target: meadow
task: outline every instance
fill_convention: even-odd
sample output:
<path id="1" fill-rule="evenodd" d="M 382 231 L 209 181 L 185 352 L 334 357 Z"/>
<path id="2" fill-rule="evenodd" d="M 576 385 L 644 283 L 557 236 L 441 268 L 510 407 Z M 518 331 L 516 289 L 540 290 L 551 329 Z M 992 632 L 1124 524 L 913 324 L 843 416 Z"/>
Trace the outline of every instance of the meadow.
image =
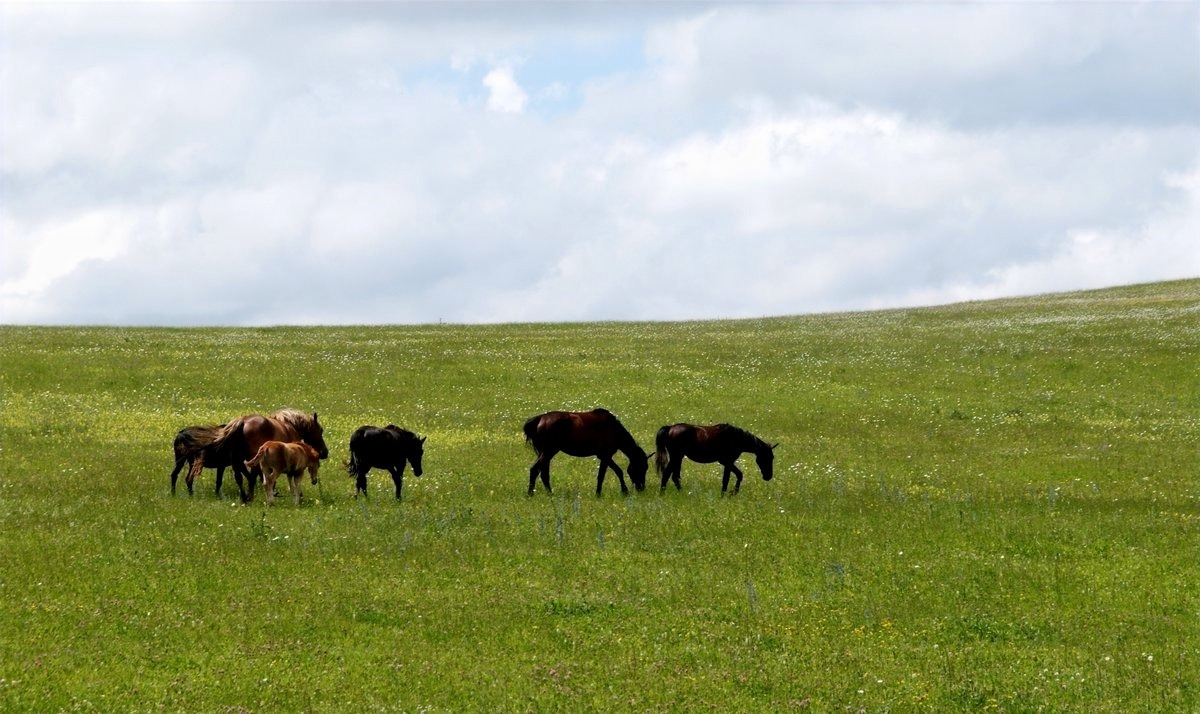
<path id="1" fill-rule="evenodd" d="M 966 711 L 1193 712 L 1200 707 L 1200 280 L 1190 280 L 1086 292 L 908 310 L 712 322 L 229 329 L 0 328 L 0 709 L 7 711 Z M 546 410 L 598 407 L 613 410 L 648 451 L 663 424 L 732 422 L 779 446 L 771 483 L 744 456 L 741 494 L 721 497 L 719 466 L 685 463 L 682 490 L 660 494 L 653 469 L 646 491 L 623 498 L 612 475 L 595 498 L 596 459 L 554 459 L 554 494 L 525 495 L 532 456 L 520 433 L 524 419 Z M 305 482 L 305 502 L 241 505 L 230 475 L 220 498 L 206 470 L 193 497 L 169 494 L 172 437 L 179 428 L 286 406 L 318 412 L 331 450 L 319 489 Z M 383 471 L 369 474 L 370 498 L 356 498 L 343 466 L 354 427 L 392 422 L 427 435 L 424 477 L 407 476 L 401 503 Z"/>

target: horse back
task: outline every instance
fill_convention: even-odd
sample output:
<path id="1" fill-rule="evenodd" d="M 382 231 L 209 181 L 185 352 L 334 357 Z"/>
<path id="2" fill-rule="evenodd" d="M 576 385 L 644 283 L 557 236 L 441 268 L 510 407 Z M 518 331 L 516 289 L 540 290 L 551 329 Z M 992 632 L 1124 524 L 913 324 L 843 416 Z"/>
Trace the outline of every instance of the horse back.
<path id="1" fill-rule="evenodd" d="M 386 468 L 397 465 L 409 456 L 411 442 L 416 442 L 416 435 L 389 423 L 387 427 L 380 428 L 370 425 L 359 427 L 350 437 L 350 452 L 355 460 L 371 467 Z"/>
<path id="2" fill-rule="evenodd" d="M 252 450 L 268 441 L 275 441 L 287 443 L 299 441 L 301 436 L 296 429 L 286 422 L 255 414 L 243 418 L 243 434 L 248 446 Z"/>
<path id="3" fill-rule="evenodd" d="M 260 447 L 255 458 L 259 467 L 264 470 L 292 473 L 308 468 L 315 463 L 319 463 L 319 457 L 311 446 L 302 443 L 271 440 L 263 443 Z"/>
<path id="4" fill-rule="evenodd" d="M 534 447 L 540 451 L 549 449 L 558 450 L 577 456 L 587 456 L 613 452 L 629 433 L 612 413 L 604 409 L 596 409 L 588 412 L 548 412 L 532 419 L 526 425 L 526 433 Z"/>
<path id="5" fill-rule="evenodd" d="M 734 429 L 726 423 L 704 426 L 685 423 L 679 423 L 661 429 L 658 441 L 659 445 L 668 449 L 681 452 L 695 462 L 708 463 L 734 458 L 741 452 L 733 442 Z"/>

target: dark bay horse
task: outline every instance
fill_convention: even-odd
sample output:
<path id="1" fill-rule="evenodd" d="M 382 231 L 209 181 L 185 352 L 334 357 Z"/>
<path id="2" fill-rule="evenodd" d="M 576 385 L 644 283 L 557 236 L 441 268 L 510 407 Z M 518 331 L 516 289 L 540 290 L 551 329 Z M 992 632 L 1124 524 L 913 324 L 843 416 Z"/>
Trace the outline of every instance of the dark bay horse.
<path id="1" fill-rule="evenodd" d="M 268 416 L 253 414 L 242 416 L 232 420 L 223 428 L 213 444 L 218 454 L 228 459 L 233 469 L 243 502 L 253 501 L 256 480 L 261 478 L 261 470 L 256 467 L 248 471 L 245 462 L 253 458 L 266 441 L 278 441 L 288 443 L 303 441 L 315 449 L 322 460 L 328 458 L 328 449 L 323 437 L 323 429 L 315 412 L 311 414 L 292 409 L 282 409 Z M 243 475 L 248 480 L 248 493 L 243 487 Z"/>
<path id="2" fill-rule="evenodd" d="M 349 475 L 356 480 L 356 498 L 360 491 L 367 496 L 366 474 L 373 468 L 385 469 L 392 475 L 397 500 L 401 499 L 403 475 L 406 464 L 411 462 L 414 474 L 419 478 L 422 474 L 422 461 L 425 438 L 420 438 L 412 432 L 390 424 L 383 428 L 366 425 L 359 427 L 351 436 L 349 444 L 350 458 L 347 468 Z"/>
<path id="3" fill-rule="evenodd" d="M 698 463 L 720 463 L 723 467 L 722 494 L 727 491 L 731 473 L 736 475 L 735 493 L 739 492 L 744 473 L 734 464 L 743 452 L 755 453 L 757 465 L 765 482 L 773 478 L 774 449 L 778 444 L 770 445 L 749 432 L 729 424 L 702 426 L 682 423 L 663 427 L 657 432 L 655 461 L 657 470 L 662 475 L 660 491 L 665 491 L 668 480 L 672 480 L 677 488 L 681 489 L 680 474 L 684 456 Z"/>
<path id="4" fill-rule="evenodd" d="M 550 412 L 533 417 L 524 424 L 523 430 L 527 441 L 538 455 L 530 470 L 528 494 L 533 495 L 539 473 L 546 492 L 551 493 L 549 464 L 552 458 L 560 452 L 579 457 L 596 456 L 601 460 L 597 478 L 596 495 L 600 496 L 606 471 L 610 468 L 617 474 L 623 494 L 628 494 L 624 474 L 612 458 L 620 450 L 628 459 L 629 476 L 638 491 L 644 490 L 649 458 L 632 436 L 614 415 L 605 409 L 596 409 L 589 412 Z"/>
<path id="5" fill-rule="evenodd" d="M 224 469 L 232 465 L 211 447 L 224 425 L 201 425 L 186 427 L 178 432 L 173 443 L 175 465 L 170 477 L 171 493 L 175 494 L 178 476 L 186 463 L 188 470 L 185 480 L 189 495 L 193 495 L 193 485 L 195 478 L 203 468 L 213 468 L 217 470 L 215 491 L 220 495 Z"/>

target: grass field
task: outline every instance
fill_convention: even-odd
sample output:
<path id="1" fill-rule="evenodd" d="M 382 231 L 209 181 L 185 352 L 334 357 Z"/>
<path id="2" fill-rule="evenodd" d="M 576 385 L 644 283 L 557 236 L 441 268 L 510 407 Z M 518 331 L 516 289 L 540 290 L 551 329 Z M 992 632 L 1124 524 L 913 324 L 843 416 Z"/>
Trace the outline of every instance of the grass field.
<path id="1" fill-rule="evenodd" d="M 699 323 L 234 329 L 0 328 L 0 709 L 16 711 L 613 711 L 904 711 L 941 710 L 1195 712 L 1200 699 L 1200 280 L 916 310 Z M 732 421 L 779 446 L 772 482 L 763 482 L 748 456 L 740 495 L 721 498 L 719 467 L 685 463 L 682 492 L 656 488 L 623 498 L 611 476 L 600 499 L 593 496 L 596 460 L 555 458 L 553 495 L 525 496 L 532 455 L 519 432 L 524 419 L 543 410 L 612 409 L 647 449 L 663 423 Z M 285 406 L 319 412 L 332 454 L 303 504 L 239 505 L 231 477 L 220 499 L 206 470 L 193 497 L 168 494 L 172 437 L 179 428 Z M 342 466 L 354 427 L 390 421 L 428 435 L 423 478 L 406 478 L 404 502 L 395 502 L 386 473 L 370 474 L 371 499 L 357 499 Z"/>

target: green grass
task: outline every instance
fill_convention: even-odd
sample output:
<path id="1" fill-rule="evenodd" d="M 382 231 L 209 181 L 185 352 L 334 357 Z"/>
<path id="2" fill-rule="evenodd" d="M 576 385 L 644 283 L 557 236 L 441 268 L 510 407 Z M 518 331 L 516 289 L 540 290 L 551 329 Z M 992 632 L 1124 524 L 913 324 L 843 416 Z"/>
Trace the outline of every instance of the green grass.
<path id="1" fill-rule="evenodd" d="M 0 328 L 0 709 L 113 711 L 814 710 L 1197 711 L 1200 702 L 1200 280 L 1083 293 L 888 312 L 696 323 L 239 329 Z M 613 410 L 647 449 L 663 423 L 730 421 L 780 445 L 774 482 L 763 482 L 748 456 L 741 495 L 720 498 L 720 467 L 685 463 L 682 492 L 658 493 L 654 472 L 647 492 L 623 499 L 612 477 L 594 498 L 595 459 L 554 459 L 554 495 L 525 496 L 531 456 L 519 430 L 524 419 L 543 410 L 596 407 Z M 206 470 L 193 497 L 168 495 L 172 435 L 181 427 L 284 406 L 319 411 L 331 449 L 319 491 L 307 483 L 305 504 L 237 505 L 231 478 L 219 500 Z M 404 502 L 395 502 L 386 473 L 371 472 L 369 500 L 357 500 L 341 465 L 354 427 L 391 421 L 428 436 L 424 478 L 406 478 Z"/>

